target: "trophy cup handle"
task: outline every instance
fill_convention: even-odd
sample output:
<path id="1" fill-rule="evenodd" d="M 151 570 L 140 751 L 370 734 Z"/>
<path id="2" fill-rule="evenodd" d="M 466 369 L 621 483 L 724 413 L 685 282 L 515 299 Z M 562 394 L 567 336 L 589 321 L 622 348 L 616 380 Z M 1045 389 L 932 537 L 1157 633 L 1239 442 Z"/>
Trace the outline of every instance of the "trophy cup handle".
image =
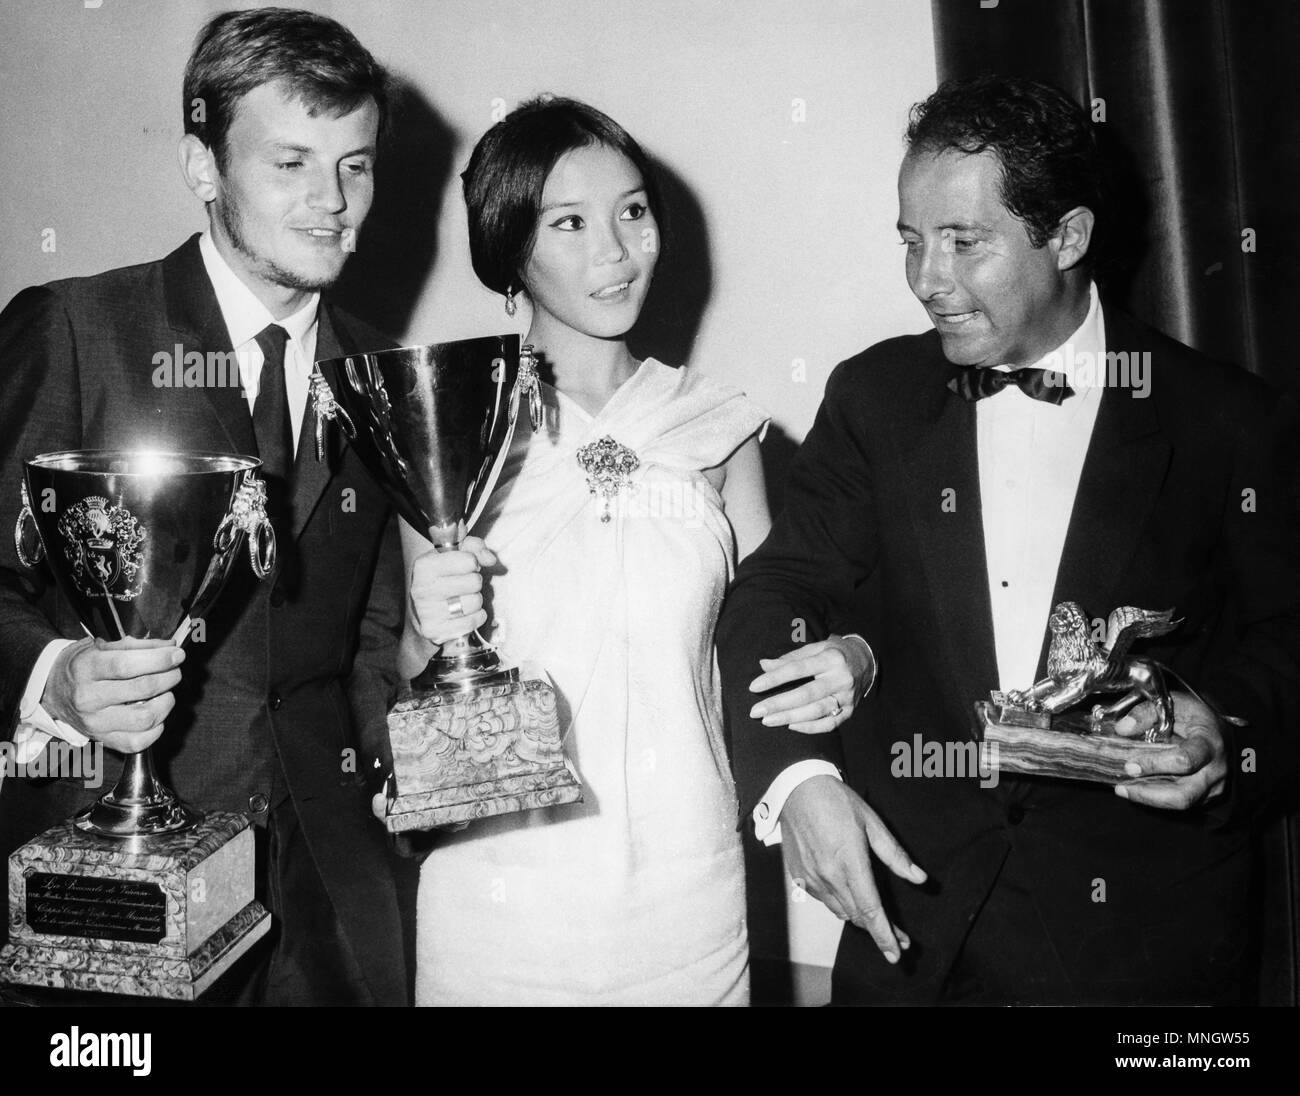
<path id="1" fill-rule="evenodd" d="M 45 551 L 30 503 L 30 499 L 26 482 L 21 484 L 22 506 L 15 527 L 15 548 L 17 557 L 22 566 L 29 568 L 35 568 L 45 556 Z M 24 538 L 27 522 L 36 533 L 36 545 L 30 556 L 24 545 Z"/>
<path id="2" fill-rule="evenodd" d="M 250 470 L 238 489 L 230 511 L 223 520 L 214 537 L 214 548 L 223 553 L 230 550 L 239 531 L 247 535 L 251 568 L 258 579 L 265 579 L 274 571 L 276 559 L 276 541 L 274 529 L 266 511 L 266 485 Z"/>
<path id="3" fill-rule="evenodd" d="M 276 543 L 274 530 L 269 520 L 264 516 L 256 525 L 255 532 L 249 535 L 250 566 L 258 579 L 265 579 L 274 571 L 276 559 Z"/>
<path id="4" fill-rule="evenodd" d="M 521 347 L 517 375 L 511 398 L 509 417 L 510 428 L 512 433 L 518 412 L 519 403 L 525 398 L 528 403 L 530 424 L 534 432 L 541 430 L 544 423 L 544 410 L 540 388 L 540 380 L 537 364 L 537 356 L 533 344 L 526 344 Z"/>
<path id="5" fill-rule="evenodd" d="M 507 397 L 506 425 L 505 436 L 491 468 L 480 489 L 475 490 L 475 500 L 468 513 L 456 541 L 447 546 L 457 548 L 466 531 L 473 528 L 485 508 L 503 469 L 514 437 L 521 401 L 527 400 L 529 407 L 529 419 L 534 433 L 544 425 L 544 413 L 534 350 L 530 343 L 521 347 L 516 379 Z M 500 358 L 495 365 L 499 385 L 505 380 Z M 437 534 L 431 534 L 432 543 L 441 548 L 443 542 Z"/>
<path id="6" fill-rule="evenodd" d="M 325 430 L 328 423 L 336 421 L 348 440 L 356 439 L 356 428 L 347 412 L 338 404 L 328 381 L 317 364 L 309 379 L 309 390 L 311 405 L 315 412 L 315 436 L 316 458 L 318 462 L 325 459 Z"/>

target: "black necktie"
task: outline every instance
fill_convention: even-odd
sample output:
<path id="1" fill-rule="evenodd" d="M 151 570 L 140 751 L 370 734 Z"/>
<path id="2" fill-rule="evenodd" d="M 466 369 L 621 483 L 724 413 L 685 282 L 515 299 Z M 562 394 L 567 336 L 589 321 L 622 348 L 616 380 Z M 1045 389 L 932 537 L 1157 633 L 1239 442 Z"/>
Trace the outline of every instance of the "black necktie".
<path id="1" fill-rule="evenodd" d="M 1031 398 L 1058 405 L 1074 394 L 1063 373 L 1030 367 L 1005 371 L 992 368 L 964 367 L 946 386 L 965 399 L 972 402 L 996 394 L 1010 385 L 1015 385 Z"/>
<path id="2" fill-rule="evenodd" d="M 272 500 L 277 493 L 287 502 L 287 486 L 293 465 L 292 433 L 284 366 L 284 353 L 288 335 L 282 327 L 272 323 L 255 337 L 264 355 L 260 376 L 260 387 L 253 411 L 253 427 L 264 472 L 269 482 L 277 485 L 269 490 Z"/>

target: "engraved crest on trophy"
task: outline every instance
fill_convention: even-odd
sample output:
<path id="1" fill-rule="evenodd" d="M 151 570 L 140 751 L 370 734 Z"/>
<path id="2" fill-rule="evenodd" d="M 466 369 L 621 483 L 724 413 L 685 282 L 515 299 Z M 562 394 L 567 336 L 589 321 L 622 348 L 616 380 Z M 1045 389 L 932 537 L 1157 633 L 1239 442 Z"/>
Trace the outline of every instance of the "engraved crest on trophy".
<path id="1" fill-rule="evenodd" d="M 484 507 L 499 475 L 525 400 L 533 430 L 542 427 L 543 408 L 532 347 L 522 347 L 514 334 L 366 353 L 335 360 L 328 374 L 337 380 L 330 409 L 348 418 L 342 426 L 354 451 L 390 497 L 402 517 L 441 551 L 458 549 Z M 499 814 L 581 801 L 581 783 L 563 751 L 554 689 L 541 667 L 504 665 L 498 652 L 474 632 L 444 644 L 399 697 L 387 721 L 394 763 L 385 823 L 390 832 L 429 829 Z"/>
<path id="2" fill-rule="evenodd" d="M 246 816 L 229 812 L 202 812 L 185 805 L 158 779 L 148 749 L 125 756 L 121 775 L 113 789 L 76 816 L 30 840 L 11 855 L 8 866 L 9 942 L 0 953 L 0 979 L 24 985 L 194 1000 L 269 930 L 269 914 L 254 897 L 254 839 Z M 82 450 L 44 454 L 26 461 L 15 543 L 20 563 L 34 569 L 44 559 L 87 634 L 102 639 L 170 638 L 181 645 L 217 597 L 244 542 L 255 574 L 262 579 L 274 569 L 275 541 L 265 510 L 265 487 L 255 475 L 260 460 L 235 455 L 113 450 Z"/>
<path id="3" fill-rule="evenodd" d="M 139 594 L 138 580 L 142 552 L 140 547 L 144 534 L 138 522 L 126 507 L 112 505 L 106 498 L 92 496 L 79 502 L 63 514 L 58 525 L 73 582 L 85 596 L 111 598 L 118 601 L 134 599 Z"/>

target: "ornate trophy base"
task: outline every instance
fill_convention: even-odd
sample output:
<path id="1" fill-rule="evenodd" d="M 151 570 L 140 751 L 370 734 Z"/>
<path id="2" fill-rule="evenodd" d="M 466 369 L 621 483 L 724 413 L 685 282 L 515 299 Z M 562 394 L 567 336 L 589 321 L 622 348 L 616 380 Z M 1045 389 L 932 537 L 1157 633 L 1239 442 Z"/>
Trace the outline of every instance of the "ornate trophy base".
<path id="1" fill-rule="evenodd" d="M 582 801 L 581 782 L 563 753 L 554 691 L 542 672 L 526 667 L 516 680 L 500 680 L 468 690 L 420 692 L 404 690 L 387 719 L 395 769 L 385 823 L 390 833 L 424 830 L 501 814 Z"/>
<path id="2" fill-rule="evenodd" d="M 270 915 L 253 897 L 254 844 L 248 820 L 241 814 L 211 811 L 195 828 L 173 834 L 133 839 L 109 839 L 85 833 L 72 820 L 51 828 L 13 852 L 8 863 L 10 943 L 0 950 L 0 980 L 26 985 L 193 1001 L 270 929 Z"/>
<path id="3" fill-rule="evenodd" d="M 1000 772 L 1112 784 L 1134 781 L 1124 770 L 1125 763 L 1153 749 L 1168 749 L 1167 744 L 1147 742 L 1139 738 L 1126 738 L 1113 734 L 1113 721 L 1103 721 L 1100 732 L 1092 732 L 1089 711 L 1065 712 L 1054 716 L 1009 705 L 980 701 L 974 705 L 977 729 L 983 742 L 990 744 L 989 760 Z M 1165 777 L 1145 777 L 1143 781 L 1159 781 Z"/>

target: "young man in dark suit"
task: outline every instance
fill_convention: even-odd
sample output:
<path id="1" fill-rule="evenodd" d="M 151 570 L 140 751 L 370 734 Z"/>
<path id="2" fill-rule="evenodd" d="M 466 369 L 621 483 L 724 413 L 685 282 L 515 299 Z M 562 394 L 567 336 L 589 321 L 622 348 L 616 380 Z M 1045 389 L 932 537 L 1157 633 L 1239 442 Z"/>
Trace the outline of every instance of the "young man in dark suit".
<path id="1" fill-rule="evenodd" d="M 1059 90 L 1024 80 L 990 77 L 945 86 L 914 110 L 898 189 L 907 278 L 936 330 L 881 343 L 836 367 L 815 423 L 794 462 L 785 508 L 764 545 L 741 565 L 717 634 L 738 785 L 762 841 L 781 840 L 787 873 L 847 922 L 833 974 L 836 1003 L 1211 1003 L 1239 998 L 1248 946 L 1249 817 L 1293 769 L 1300 704 L 1300 545 L 1274 396 L 1250 374 L 1214 363 L 1101 302 L 1091 276 L 1092 241 L 1103 214 L 1099 161 L 1086 114 Z M 954 759 L 972 736 L 971 704 L 994 688 L 1025 688 L 1044 676 L 1048 612 L 1063 600 L 1079 601 L 1094 618 L 1122 605 L 1175 610 L 1182 626 L 1142 652 L 1173 667 L 1207 699 L 1177 691 L 1175 738 L 1131 775 L 1164 774 L 1168 781 L 1107 786 L 1036 779 L 928 769 L 905 753 L 931 742 Z M 1136 735 L 1152 723 L 1148 705 L 1124 720 L 1119 730 Z M 872 876 L 872 852 L 891 870 Z M 800 630 L 813 642 L 788 650 Z"/>
<path id="2" fill-rule="evenodd" d="M 29 752 L 55 736 L 132 752 L 150 744 L 166 782 L 199 808 L 247 812 L 259 830 L 258 892 L 273 914 L 272 945 L 231 972 L 214 996 L 278 1004 L 406 1004 L 408 985 L 394 863 L 369 810 L 369 777 L 386 748 L 385 714 L 396 685 L 395 651 L 402 620 L 403 577 L 394 517 L 376 484 L 335 436 L 319 461 L 308 381 L 315 361 L 392 344 L 321 297 L 340 273 L 371 204 L 377 143 L 386 110 L 386 74 L 348 30 L 327 17 L 284 9 L 259 9 L 218 15 L 200 33 L 186 71 L 180 163 L 188 187 L 207 207 L 209 228 L 160 261 L 24 290 L 0 315 L 0 356 L 7 374 L 0 434 L 0 477 L 12 521 L 24 458 L 73 447 L 252 453 L 261 457 L 281 558 L 273 577 L 260 584 L 241 566 L 184 654 L 168 641 L 88 640 L 46 570 L 20 567 L 10 538 L 0 552 L 0 704 L 5 732 Z M 2 854 L 85 806 L 80 782 L 12 779 L 0 795 Z"/>

